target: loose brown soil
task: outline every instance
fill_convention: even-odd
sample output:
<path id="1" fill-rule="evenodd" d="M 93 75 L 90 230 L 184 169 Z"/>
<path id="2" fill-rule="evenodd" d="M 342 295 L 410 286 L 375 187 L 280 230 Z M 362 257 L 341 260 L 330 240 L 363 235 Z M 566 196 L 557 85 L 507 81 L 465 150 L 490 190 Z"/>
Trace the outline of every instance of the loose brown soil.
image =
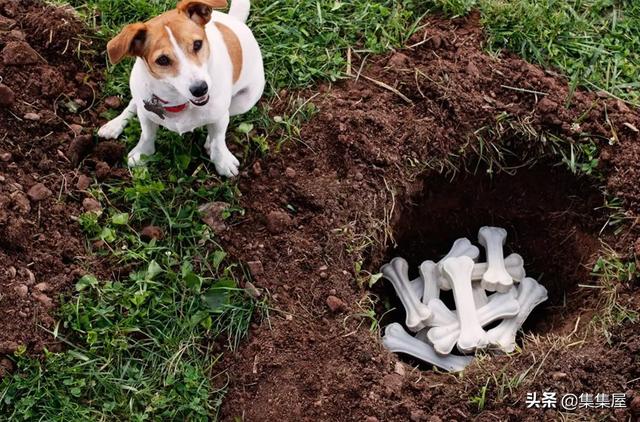
<path id="1" fill-rule="evenodd" d="M 603 307 L 600 290 L 581 288 L 577 285 L 598 283 L 589 273 L 601 248 L 599 236 L 610 210 L 597 209 L 605 201 L 597 186 L 605 184 L 610 193 L 623 199 L 632 223 L 640 208 L 638 174 L 640 114 L 623 104 L 593 93 L 579 91 L 570 96 L 566 79 L 510 55 L 488 56 L 482 49 L 484 37 L 476 16 L 454 21 L 428 17 L 424 30 L 410 41 L 415 47 L 381 57 L 367 57 L 359 76 L 334 86 L 323 86 L 313 101 L 320 112 L 302 127 L 301 141 L 265 158 L 239 181 L 246 216 L 223 240 L 235 258 L 250 262 L 254 284 L 266 292 L 274 309 L 268 319 L 253 326 L 248 340 L 237 353 L 224 355 L 230 382 L 221 415 L 223 420 L 320 420 L 324 421 L 517 420 L 558 419 L 558 412 L 525 409 L 526 392 L 627 393 L 629 406 L 640 391 L 638 322 L 615 326 L 606 340 L 602 328 L 589 322 Z M 378 317 L 396 301 L 383 280 L 369 290 L 358 285 L 366 278 L 355 270 L 356 262 L 372 274 L 390 257 L 403 254 L 414 264 L 443 255 L 457 236 L 475 237 L 479 225 L 502 224 L 510 233 L 508 247 L 524 255 L 528 271 L 549 289 L 551 299 L 530 318 L 522 352 L 511 356 L 487 356 L 479 359 L 460 377 L 435 372 L 407 359 L 398 365 L 397 357 L 382 350 L 376 330 L 371 331 L 371 311 Z M 606 184 L 591 178 L 578 178 L 559 165 L 559 139 L 581 143 L 587 136 L 603 148 L 599 170 L 607 176 Z M 614 237 L 608 227 L 601 236 L 627 259 L 632 259 L 637 230 L 630 224 Z M 616 285 L 619 304 L 640 311 L 639 288 L 635 282 Z M 628 419 L 640 410 L 635 408 L 613 411 L 580 411 L 581 418 Z M 483 409 L 471 402 L 485 384 L 488 388 Z M 401 320 L 401 314 L 390 313 L 382 321 Z M 381 299 L 372 307 L 371 293 Z"/>
<path id="2" fill-rule="evenodd" d="M 82 213 L 81 204 L 91 180 L 78 174 L 74 166 L 82 157 L 77 151 L 80 144 L 87 152 L 93 145 L 92 132 L 97 115 L 93 105 L 100 90 L 101 69 L 91 70 L 77 57 L 79 48 L 84 60 L 90 61 L 94 58 L 93 45 L 80 22 L 67 10 L 45 6 L 38 2 L 1 0 L 0 5 L 0 123 L 0 355 L 12 353 L 22 345 L 29 353 L 41 352 L 45 347 L 54 351 L 60 346 L 53 343 L 51 334 L 46 331 L 54 329 L 54 320 L 50 315 L 61 295 L 67 293 L 79 277 L 87 271 L 104 273 L 104 265 L 86 254 L 83 235 L 74 219 Z"/>

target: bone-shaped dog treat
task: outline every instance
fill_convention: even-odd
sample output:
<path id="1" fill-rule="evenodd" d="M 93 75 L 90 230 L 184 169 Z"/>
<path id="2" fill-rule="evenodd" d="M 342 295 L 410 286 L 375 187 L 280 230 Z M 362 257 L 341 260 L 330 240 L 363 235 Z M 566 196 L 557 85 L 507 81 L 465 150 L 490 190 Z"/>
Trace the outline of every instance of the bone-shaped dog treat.
<path id="1" fill-rule="evenodd" d="M 428 306 L 432 314 L 427 323 L 428 327 L 422 329 L 416 333 L 415 338 L 427 343 L 431 343 L 428 339 L 427 334 L 431 327 L 445 326 L 450 324 L 457 323 L 457 314 L 449 309 L 440 299 L 436 298 L 429 301 Z"/>
<path id="2" fill-rule="evenodd" d="M 408 266 L 407 261 L 402 258 L 394 258 L 391 262 L 382 266 L 381 271 L 384 277 L 390 281 L 403 305 L 406 313 L 406 325 L 408 329 L 415 332 L 425 327 L 428 320 L 431 316 L 429 308 L 419 300 L 419 296 L 415 295 L 412 289 L 408 275 Z"/>
<path id="3" fill-rule="evenodd" d="M 504 267 L 513 280 L 519 282 L 527 276 L 524 267 L 524 260 L 519 254 L 513 253 L 504 258 Z M 484 275 L 487 271 L 489 266 L 488 263 L 476 263 L 472 273 L 472 280 L 482 280 Z"/>
<path id="4" fill-rule="evenodd" d="M 512 318 L 505 319 L 498 325 L 487 332 L 489 338 L 490 344 L 497 346 L 505 352 L 509 353 L 514 351 L 516 346 L 516 336 L 517 332 L 530 314 L 534 307 L 547 300 L 547 289 L 532 278 L 525 278 L 518 287 L 517 295 L 517 299 L 520 309 L 516 316 Z"/>
<path id="5" fill-rule="evenodd" d="M 463 352 L 469 352 L 476 349 L 485 347 L 488 343 L 486 332 L 482 328 L 479 321 L 474 302 L 472 290 L 471 277 L 474 263 L 472 259 L 466 256 L 454 258 L 449 258 L 442 262 L 442 270 L 445 276 L 449 281 L 452 288 L 456 305 L 456 309 L 461 327 L 458 339 L 458 348 Z"/>
<path id="6" fill-rule="evenodd" d="M 478 241 L 486 249 L 487 268 L 482 277 L 481 285 L 485 290 L 492 291 L 505 292 L 509 290 L 513 284 L 513 277 L 506 271 L 503 253 L 503 247 L 508 233 L 502 228 L 484 226 L 480 229 L 478 235 Z"/>
<path id="7" fill-rule="evenodd" d="M 426 322 L 428 327 L 435 327 L 448 325 L 458 321 L 458 317 L 456 313 L 452 311 L 439 299 L 433 299 L 429 301 L 428 306 L 432 314 L 430 319 Z"/>
<path id="8" fill-rule="evenodd" d="M 480 308 L 488 303 L 488 298 L 485 290 L 481 286 L 479 282 L 472 282 L 472 290 L 474 302 L 476 309 Z"/>
<path id="9" fill-rule="evenodd" d="M 419 267 L 420 276 L 410 282 L 410 286 L 415 296 L 422 298 L 422 303 L 427 304 L 430 299 L 439 297 L 440 288 L 439 287 L 439 280 L 441 276 L 436 264 L 432 261 L 424 261 Z"/>
<path id="10" fill-rule="evenodd" d="M 423 290 L 421 293 L 422 299 L 422 303 L 428 304 L 431 299 L 439 298 L 440 289 L 439 284 L 440 273 L 436 264 L 432 261 L 425 261 L 420 265 L 419 272 L 422 280 Z"/>
<path id="11" fill-rule="evenodd" d="M 497 293 L 491 296 L 487 304 L 477 310 L 477 315 L 480 325 L 484 326 L 496 320 L 507 317 L 512 317 L 518 314 L 520 308 L 517 300 L 509 293 Z M 437 352 L 443 354 L 447 354 L 451 352 L 460 334 L 460 323 L 456 320 L 446 326 L 440 326 L 430 329 L 427 334 L 427 338 Z"/>
<path id="12" fill-rule="evenodd" d="M 446 259 L 451 258 L 466 256 L 470 258 L 474 261 L 478 259 L 480 253 L 479 249 L 466 238 L 459 238 L 454 243 L 450 250 L 437 264 L 441 271 L 441 265 Z M 451 290 L 451 286 L 446 278 L 440 275 L 439 280 L 439 287 L 443 290 Z M 429 302 L 423 300 L 424 304 Z"/>
<path id="13" fill-rule="evenodd" d="M 460 238 L 455 241 L 450 250 L 440 261 L 440 263 L 445 261 L 446 259 L 451 258 L 466 256 L 470 258 L 475 261 L 479 256 L 480 252 L 478 248 L 474 245 L 466 238 Z"/>
<path id="14" fill-rule="evenodd" d="M 427 285 L 423 272 L 428 270 L 433 271 L 431 265 L 434 261 L 426 261 L 421 264 L 420 271 L 421 276 L 411 282 L 411 286 L 414 293 L 422 298 L 422 302 L 426 304 L 433 298 L 439 297 L 439 289 L 448 290 L 452 290 L 447 280 L 441 276 L 440 271 L 432 273 L 432 277 L 436 277 L 438 288 L 431 285 Z M 436 265 L 438 266 L 446 259 L 451 257 L 468 256 L 474 260 L 478 259 L 480 250 L 475 246 L 466 238 L 460 238 L 455 241 L 450 250 Z M 429 294 L 425 300 L 424 293 Z M 424 264 L 428 266 L 423 269 Z"/>
<path id="15" fill-rule="evenodd" d="M 473 357 L 467 356 L 458 356 L 454 355 L 444 356 L 438 355 L 430 345 L 419 340 L 413 337 L 405 331 L 401 325 L 397 323 L 392 323 L 385 328 L 385 334 L 382 340 L 383 344 L 389 351 L 399 353 L 404 353 L 448 371 L 453 372 L 458 372 L 463 370 L 466 366 L 472 362 Z"/>

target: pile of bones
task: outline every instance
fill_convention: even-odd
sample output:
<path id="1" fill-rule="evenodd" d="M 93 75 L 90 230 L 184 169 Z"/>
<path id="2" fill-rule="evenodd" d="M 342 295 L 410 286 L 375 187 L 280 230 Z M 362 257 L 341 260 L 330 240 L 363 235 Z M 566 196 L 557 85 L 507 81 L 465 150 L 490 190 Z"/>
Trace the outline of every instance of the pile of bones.
<path id="1" fill-rule="evenodd" d="M 547 290 L 535 280 L 526 276 L 521 255 L 514 254 L 504 257 L 503 248 L 507 235 L 506 229 L 495 227 L 482 227 L 478 234 L 478 241 L 486 250 L 486 263 L 476 263 L 481 252 L 466 238 L 457 239 L 448 254 L 438 262 L 426 261 L 420 265 L 418 279 L 409 280 L 407 260 L 396 258 L 381 268 L 382 275 L 391 282 L 406 311 L 405 327 L 416 335 L 412 336 L 397 322 L 387 326 L 382 340 L 385 347 L 392 352 L 404 353 L 448 371 L 462 371 L 474 357 L 450 354 L 455 346 L 464 354 L 470 354 L 479 349 L 497 349 L 507 353 L 514 351 L 516 347 L 516 334 L 534 307 L 547 299 Z M 452 290 L 456 310 L 450 310 L 440 298 L 440 290 Z M 483 327 L 502 319 L 500 323 L 486 332 Z"/>

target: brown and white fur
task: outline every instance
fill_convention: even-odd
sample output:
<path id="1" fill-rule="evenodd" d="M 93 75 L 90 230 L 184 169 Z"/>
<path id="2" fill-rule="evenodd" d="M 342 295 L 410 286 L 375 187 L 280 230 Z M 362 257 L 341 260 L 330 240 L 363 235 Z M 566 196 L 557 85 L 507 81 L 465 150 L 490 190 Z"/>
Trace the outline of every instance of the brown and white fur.
<path id="1" fill-rule="evenodd" d="M 143 23 L 139 22 L 128 25 L 107 45 L 109 59 L 114 64 L 129 56 L 137 57 L 130 76 L 131 102 L 121 114 L 100 128 L 98 136 L 113 139 L 121 134 L 129 119 L 137 114 L 141 127 L 140 142 L 128 153 L 129 166 L 139 165 L 143 156 L 155 153 L 155 138 L 159 125 L 181 134 L 206 125 L 208 132 L 205 147 L 219 174 L 230 177 L 238 175 L 239 162 L 226 146 L 225 136 L 230 116 L 245 113 L 255 105 L 262 95 L 265 83 L 261 51 L 251 31 L 245 24 L 249 11 L 249 0 L 233 0 L 228 15 L 211 9 L 227 7 L 226 0 L 182 0 L 174 9 Z"/>

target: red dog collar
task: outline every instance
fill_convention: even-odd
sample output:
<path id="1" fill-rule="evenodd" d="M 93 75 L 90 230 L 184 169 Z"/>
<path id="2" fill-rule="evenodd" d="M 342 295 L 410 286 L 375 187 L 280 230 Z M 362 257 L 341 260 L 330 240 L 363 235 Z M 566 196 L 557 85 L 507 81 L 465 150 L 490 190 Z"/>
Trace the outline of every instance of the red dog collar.
<path id="1" fill-rule="evenodd" d="M 168 112 L 173 113 L 177 113 L 183 111 L 187 108 L 188 103 L 183 103 L 183 104 L 172 106 L 163 106 L 163 109 Z M 163 104 L 167 104 L 168 102 L 154 95 L 158 100 L 160 102 Z"/>
<path id="2" fill-rule="evenodd" d="M 171 106 L 163 107 L 167 112 L 176 113 L 180 112 L 186 109 L 186 108 L 188 104 L 186 103 L 183 104 L 175 106 Z"/>

